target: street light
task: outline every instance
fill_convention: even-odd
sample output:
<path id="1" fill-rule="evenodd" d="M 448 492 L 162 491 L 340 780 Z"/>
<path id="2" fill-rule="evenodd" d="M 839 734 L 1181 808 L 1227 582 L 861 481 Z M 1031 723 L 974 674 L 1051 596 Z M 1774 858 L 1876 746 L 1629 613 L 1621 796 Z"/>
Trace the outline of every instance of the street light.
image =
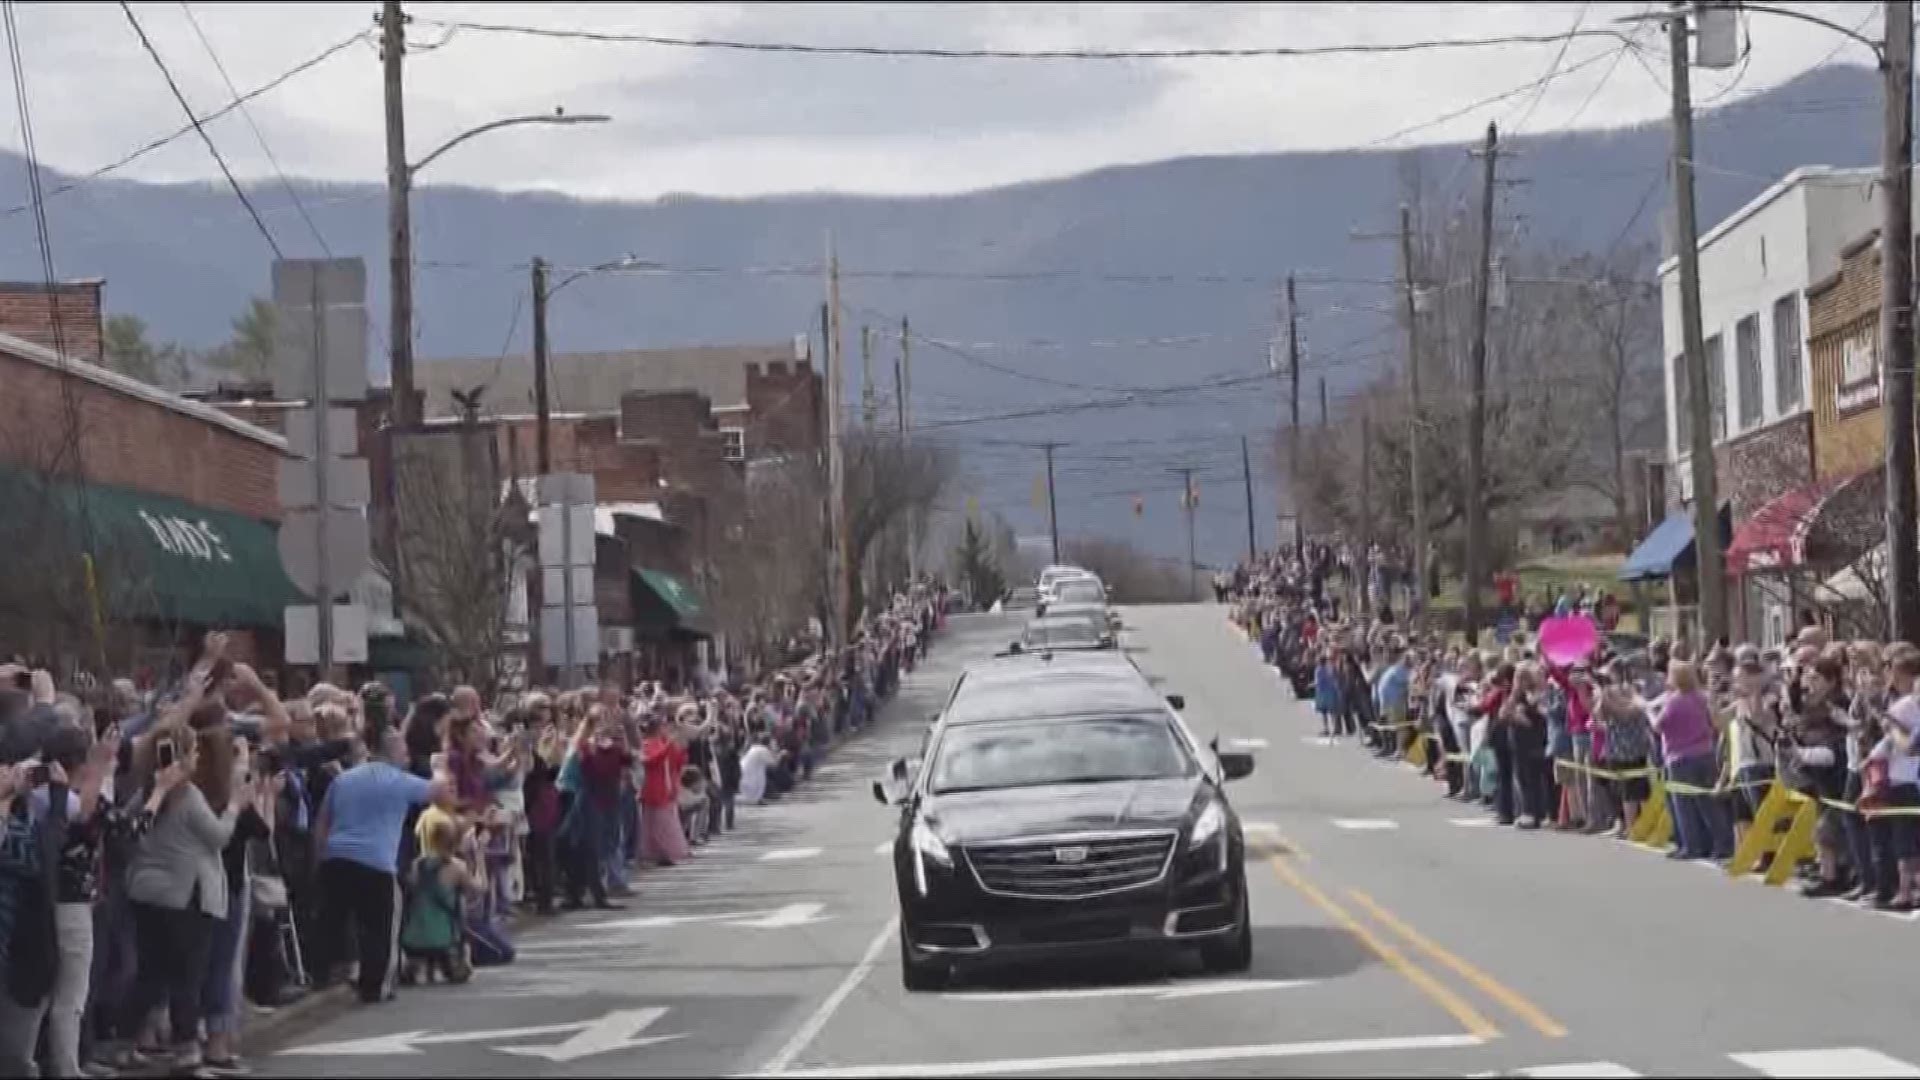
<path id="1" fill-rule="evenodd" d="M 549 287 L 547 280 L 548 265 L 543 258 L 536 256 L 531 261 L 533 307 L 533 374 L 535 393 L 537 467 L 542 476 L 551 471 L 550 446 L 551 409 L 549 391 L 547 329 L 547 302 L 553 295 L 578 280 L 601 273 L 641 269 L 661 269 L 664 265 L 628 254 L 614 260 L 576 270 Z"/>
<path id="2" fill-rule="evenodd" d="M 490 121 L 467 130 L 446 141 L 419 161 L 407 166 L 408 179 L 455 146 L 476 136 L 507 127 L 525 125 L 558 125 L 593 124 L 610 122 L 611 117 L 603 114 L 566 114 L 562 108 L 556 108 L 554 113 L 507 117 Z"/>
<path id="3" fill-rule="evenodd" d="M 611 117 L 601 114 L 569 114 L 557 107 L 553 113 L 503 117 L 460 132 L 414 163 L 405 162 L 404 130 L 395 116 L 389 115 L 388 136 L 390 256 L 390 369 L 394 427 L 411 430 L 420 419 L 415 408 L 411 318 L 413 305 L 410 200 L 415 175 L 459 144 L 489 132 L 515 126 L 534 125 L 566 126 L 609 122 Z"/>

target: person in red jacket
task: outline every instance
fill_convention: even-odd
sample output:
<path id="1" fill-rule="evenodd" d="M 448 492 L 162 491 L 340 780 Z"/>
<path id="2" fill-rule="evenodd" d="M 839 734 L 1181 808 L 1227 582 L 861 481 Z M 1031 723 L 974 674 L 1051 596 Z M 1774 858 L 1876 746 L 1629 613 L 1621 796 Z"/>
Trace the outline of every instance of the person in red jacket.
<path id="1" fill-rule="evenodd" d="M 669 866 L 688 857 L 690 848 L 683 830 L 678 809 L 679 777 L 687 759 L 687 751 L 658 715 L 647 718 L 641 752 L 644 775 L 640 793 L 641 815 L 641 858 Z"/>

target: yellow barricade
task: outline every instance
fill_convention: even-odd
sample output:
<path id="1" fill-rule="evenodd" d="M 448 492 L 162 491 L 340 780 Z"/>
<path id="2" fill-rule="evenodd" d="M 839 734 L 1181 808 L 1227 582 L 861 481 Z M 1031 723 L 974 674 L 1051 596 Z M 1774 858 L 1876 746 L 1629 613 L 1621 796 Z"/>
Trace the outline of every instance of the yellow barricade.
<path id="1" fill-rule="evenodd" d="M 1801 862 L 1813 857 L 1816 831 L 1820 806 L 1817 800 L 1797 792 L 1788 791 L 1787 798 L 1795 807 L 1791 824 L 1784 838 L 1780 841 L 1764 879 L 1767 885 L 1778 887 L 1790 880 Z"/>
<path id="2" fill-rule="evenodd" d="M 1763 859 L 1771 853 L 1777 862 L 1786 831 L 1783 827 L 1794 815 L 1796 808 L 1789 788 L 1775 780 L 1770 785 L 1727 868 L 1728 875 L 1738 877 L 1758 870 Z"/>
<path id="3" fill-rule="evenodd" d="M 1404 759 L 1413 764 L 1416 768 L 1423 769 L 1427 768 L 1429 760 L 1429 752 L 1428 743 L 1431 736 L 1418 732 L 1414 732 L 1406 736 L 1401 752 Z"/>
<path id="4" fill-rule="evenodd" d="M 1657 847 L 1664 846 L 1671 837 L 1673 826 L 1666 798 L 1666 781 L 1657 774 L 1650 779 L 1650 792 L 1629 832 L 1629 838 L 1636 842 Z"/>

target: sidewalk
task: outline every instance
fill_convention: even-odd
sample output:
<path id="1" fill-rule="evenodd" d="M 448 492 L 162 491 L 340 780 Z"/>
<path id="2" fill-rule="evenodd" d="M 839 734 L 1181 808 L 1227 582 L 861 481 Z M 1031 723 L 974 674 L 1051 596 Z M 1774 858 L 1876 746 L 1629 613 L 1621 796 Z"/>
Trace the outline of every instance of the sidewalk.
<path id="1" fill-rule="evenodd" d="M 298 1001 L 275 1010 L 262 1010 L 248 1003 L 239 1045 L 243 1053 L 258 1054 L 261 1047 L 271 1047 L 290 1040 L 295 1033 L 320 1026 L 361 1006 L 350 983 L 342 983 L 323 990 L 310 992 Z M 509 938 L 517 941 L 529 930 L 565 919 L 565 914 L 543 916 L 516 906 L 506 925 Z M 841 748 L 853 743 L 885 726 L 885 721 L 871 719 L 862 728 L 844 733 L 820 749 L 815 770 L 827 763 Z M 635 884 L 656 873 L 672 873 L 672 868 L 636 867 L 631 870 Z M 889 704 L 899 696 L 897 686 L 895 696 L 883 704 Z"/>

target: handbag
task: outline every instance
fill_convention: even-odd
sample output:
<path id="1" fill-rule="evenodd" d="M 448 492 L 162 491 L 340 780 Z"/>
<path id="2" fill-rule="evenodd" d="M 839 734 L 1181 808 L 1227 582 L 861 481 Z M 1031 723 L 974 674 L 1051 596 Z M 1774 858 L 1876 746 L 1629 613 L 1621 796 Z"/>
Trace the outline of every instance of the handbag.
<path id="1" fill-rule="evenodd" d="M 1860 794 L 1855 803 L 1857 809 L 1863 811 L 1878 809 L 1887 804 L 1890 785 L 1890 763 L 1882 758 L 1870 758 L 1862 764 Z"/>
<path id="2" fill-rule="evenodd" d="M 285 879 L 277 874 L 254 873 L 250 879 L 251 900 L 256 911 L 279 912 L 289 907 L 289 896 Z"/>

